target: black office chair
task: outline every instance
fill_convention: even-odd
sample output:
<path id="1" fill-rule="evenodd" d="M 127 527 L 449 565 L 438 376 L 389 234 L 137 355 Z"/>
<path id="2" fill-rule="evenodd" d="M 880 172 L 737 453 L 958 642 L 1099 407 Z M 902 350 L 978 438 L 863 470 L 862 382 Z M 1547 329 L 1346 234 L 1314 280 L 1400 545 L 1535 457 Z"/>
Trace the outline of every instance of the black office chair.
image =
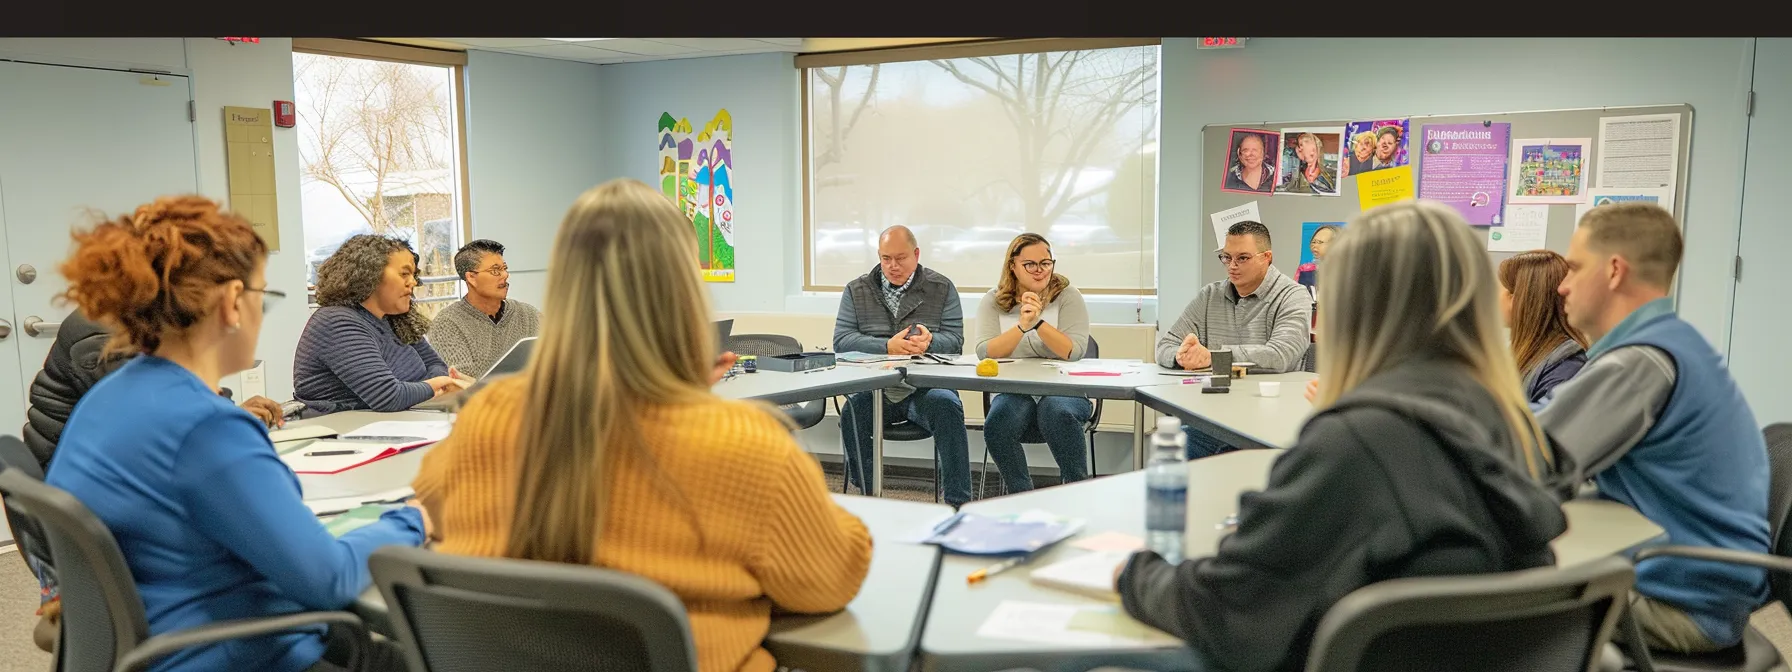
<path id="1" fill-rule="evenodd" d="M 1096 460 L 1096 434 L 1103 411 L 1104 400 L 1095 399 L 1093 412 L 1085 427 L 1085 431 L 1088 449 L 1088 462 L 1090 479 L 1099 476 Z M 1021 438 L 1023 444 L 1038 444 L 1046 441 L 1035 425 L 1025 428 Z M 986 492 L 986 480 L 990 465 L 990 458 L 986 447 L 982 464 L 979 470 L 979 479 L 978 490 L 979 494 Z M 1097 341 L 1091 336 L 1084 354 L 1085 359 L 1099 359 L 1099 346 Z M 983 414 L 987 418 L 992 400 L 992 394 L 985 391 L 982 395 Z"/>
<path id="2" fill-rule="evenodd" d="M 1616 555 L 1565 568 L 1548 567 L 1489 575 L 1398 579 L 1376 583 L 1348 594 L 1328 611 L 1317 627 L 1305 672 L 1514 672 L 1588 672 L 1602 658 L 1634 582 L 1634 568 L 1625 558 Z"/>
<path id="3" fill-rule="evenodd" d="M 732 334 L 724 346 L 724 350 L 740 355 L 749 355 L 761 358 L 802 353 L 803 349 L 799 341 L 793 337 L 771 334 Z M 818 399 L 806 402 L 779 406 L 800 429 L 807 429 L 820 423 L 826 414 L 826 399 Z"/>
<path id="4" fill-rule="evenodd" d="M 596 567 L 549 562 L 447 555 L 413 547 L 389 546 L 376 550 L 369 558 L 370 571 L 390 610 L 392 624 L 412 672 L 443 672 L 604 670 L 608 672 L 696 672 L 697 660 L 686 611 L 679 599 L 667 589 L 641 577 Z"/>
<path id="5" fill-rule="evenodd" d="M 1767 426 L 1763 431 L 1770 463 L 1769 520 L 1771 531 L 1771 555 L 1705 547 L 1665 546 L 1646 548 L 1635 555 L 1637 564 L 1649 558 L 1670 556 L 1703 559 L 1763 568 L 1769 571 L 1770 591 L 1768 602 L 1755 606 L 1755 611 L 1776 600 L 1792 609 L 1792 535 L 1787 534 L 1788 513 L 1792 511 L 1792 422 Z M 1742 642 L 1731 648 L 1710 654 L 1690 655 L 1648 650 L 1636 643 L 1644 641 L 1636 623 L 1627 617 L 1623 625 L 1629 642 L 1620 647 L 1625 653 L 1625 667 L 1642 672 L 1761 672 L 1786 668 L 1781 656 L 1769 640 L 1752 625 L 1745 630 Z"/>
<path id="6" fill-rule="evenodd" d="M 366 650 L 366 635 L 359 618 L 347 612 L 311 612 L 220 622 L 149 637 L 145 610 L 132 576 L 113 535 L 95 515 L 70 494 L 39 481 L 15 468 L 0 470 L 0 494 L 9 509 L 17 506 L 40 524 L 50 547 L 62 603 L 61 630 L 56 652 L 62 672 L 134 672 L 145 669 L 163 657 L 191 647 L 326 625 L 340 625 L 361 636 L 361 650 Z"/>
<path id="7" fill-rule="evenodd" d="M 53 562 L 48 541 L 39 522 L 12 499 L 2 501 L 6 522 L 18 547 L 20 556 L 34 576 L 41 574 L 50 582 L 55 582 Z M 35 456 L 21 439 L 15 436 L 0 436 L 0 471 L 10 470 L 40 482 L 44 479 L 44 473 Z M 60 670 L 60 663 L 53 650 L 50 671 Z"/>

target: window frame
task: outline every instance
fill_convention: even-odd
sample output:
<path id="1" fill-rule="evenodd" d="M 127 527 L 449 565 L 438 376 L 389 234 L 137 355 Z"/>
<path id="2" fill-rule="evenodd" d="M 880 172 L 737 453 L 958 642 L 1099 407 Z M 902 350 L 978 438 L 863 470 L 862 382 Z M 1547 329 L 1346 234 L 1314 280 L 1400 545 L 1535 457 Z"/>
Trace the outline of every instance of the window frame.
<path id="1" fill-rule="evenodd" d="M 794 63 L 800 78 L 800 132 L 802 208 L 802 288 L 803 292 L 832 293 L 844 292 L 844 285 L 817 285 L 813 277 L 814 211 L 812 135 L 813 130 L 812 81 L 810 70 L 819 68 L 1008 55 L 1148 46 L 1161 46 L 1162 38 L 1031 38 L 1027 39 L 994 39 L 914 46 L 803 54 L 795 56 Z M 1136 297 L 1155 297 L 1159 293 L 1154 279 L 1152 287 L 1136 289 L 1081 289 L 1082 294 Z M 990 290 L 990 286 L 959 286 L 961 293 L 981 293 Z M 1157 240 L 1157 207 L 1153 203 L 1153 239 Z M 1162 62 L 1160 50 L 1158 68 L 1161 83 Z M 1161 114 L 1159 115 L 1159 142 L 1161 143 Z M 1161 84 L 1159 103 L 1161 109 Z"/>
<path id="2" fill-rule="evenodd" d="M 467 168 L 466 79 L 467 54 L 463 51 L 429 48 L 358 39 L 322 38 L 292 38 L 292 51 L 309 54 L 411 64 L 449 67 L 452 86 L 452 103 L 454 118 L 454 171 L 459 193 L 455 207 L 463 243 L 472 240 L 470 182 Z M 464 279 L 458 276 L 429 276 L 418 278 L 418 286 L 453 282 L 455 291 L 449 296 L 416 299 L 416 303 L 445 303 L 457 300 L 465 293 Z M 308 297 L 308 302 L 315 309 L 314 297 Z"/>

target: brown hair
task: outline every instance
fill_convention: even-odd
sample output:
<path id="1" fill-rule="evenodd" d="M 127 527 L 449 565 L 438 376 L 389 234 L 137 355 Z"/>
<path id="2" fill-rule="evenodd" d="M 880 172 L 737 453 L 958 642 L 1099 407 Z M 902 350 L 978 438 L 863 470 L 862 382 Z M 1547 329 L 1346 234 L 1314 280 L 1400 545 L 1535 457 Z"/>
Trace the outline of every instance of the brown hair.
<path id="1" fill-rule="evenodd" d="M 1683 254 L 1683 239 L 1678 225 L 1670 212 L 1656 204 L 1644 202 L 1627 202 L 1593 207 L 1580 219 L 1579 227 L 1588 230 L 1587 241 L 1594 250 L 1624 258 L 1634 270 L 1637 279 L 1665 290 L 1671 286 Z"/>
<path id="2" fill-rule="evenodd" d="M 86 316 L 108 327 L 114 334 L 105 351 L 154 353 L 170 333 L 189 328 L 208 314 L 213 293 L 219 285 L 235 280 L 247 282 L 257 265 L 266 261 L 267 247 L 245 218 L 222 210 L 215 201 L 196 195 L 165 196 L 137 207 L 131 215 L 101 222 L 89 230 L 71 233 L 77 249 L 59 267 L 69 284 L 61 299 L 75 303 Z"/>
<path id="3" fill-rule="evenodd" d="M 1050 251 L 1051 245 L 1047 239 L 1038 233 L 1026 232 L 1015 237 L 1009 245 L 1001 276 L 996 289 L 996 306 L 1005 313 L 1013 309 L 1019 302 L 1020 289 L 1012 264 L 1023 248 L 1036 244 L 1045 244 Z M 1040 297 L 1042 305 L 1049 305 L 1069 284 L 1068 278 L 1054 271 Z"/>
<path id="4" fill-rule="evenodd" d="M 1568 264 L 1562 256 L 1550 250 L 1535 250 L 1518 254 L 1501 262 L 1497 273 L 1500 283 L 1512 296 L 1512 307 L 1509 327 L 1512 350 L 1521 376 L 1527 374 L 1542 362 L 1549 353 L 1565 341 L 1572 340 L 1584 349 L 1588 344 L 1585 336 L 1568 324 L 1564 300 L 1557 290 L 1568 272 Z"/>

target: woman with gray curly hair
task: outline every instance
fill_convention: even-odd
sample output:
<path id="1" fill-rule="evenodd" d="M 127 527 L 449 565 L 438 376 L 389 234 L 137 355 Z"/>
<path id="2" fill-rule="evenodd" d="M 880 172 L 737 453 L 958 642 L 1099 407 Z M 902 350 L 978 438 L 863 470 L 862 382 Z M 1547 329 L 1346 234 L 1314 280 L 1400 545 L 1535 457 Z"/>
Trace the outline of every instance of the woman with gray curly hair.
<path id="1" fill-rule="evenodd" d="M 403 411 L 447 392 L 463 388 L 469 383 L 451 369 L 423 337 L 429 327 L 428 319 L 413 311 L 412 292 L 417 283 L 418 257 L 406 240 L 364 233 L 350 238 L 318 268 L 317 302 L 321 307 L 312 315 L 297 346 L 294 365 L 295 398 L 307 404 L 306 417 L 348 410 Z"/>

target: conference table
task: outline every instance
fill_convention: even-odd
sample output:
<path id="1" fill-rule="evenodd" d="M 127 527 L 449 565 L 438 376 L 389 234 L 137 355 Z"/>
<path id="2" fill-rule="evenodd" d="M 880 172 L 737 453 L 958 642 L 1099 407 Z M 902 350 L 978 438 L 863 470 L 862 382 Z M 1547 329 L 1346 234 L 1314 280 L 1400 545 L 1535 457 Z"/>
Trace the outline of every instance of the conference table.
<path id="1" fill-rule="evenodd" d="M 1141 387 L 1136 390 L 1136 400 L 1142 408 L 1149 408 L 1163 414 L 1177 417 L 1191 427 L 1235 446 L 1250 448 L 1288 448 L 1294 445 L 1300 430 L 1312 408 L 1304 396 L 1306 384 L 1318 376 L 1305 371 L 1279 374 L 1254 374 L 1231 381 L 1231 392 L 1224 394 L 1207 394 L 1196 384 L 1175 384 Z M 1261 397 L 1260 385 L 1265 382 L 1277 383 L 1280 389 L 1276 397 Z"/>
<path id="2" fill-rule="evenodd" d="M 1117 597 L 1106 600 L 1032 583 L 1025 568 L 1001 573 L 977 584 L 967 584 L 966 575 L 991 563 L 988 558 L 948 554 L 942 558 L 920 647 L 922 670 L 940 672 L 1030 668 L 1044 672 L 1078 670 L 1105 665 L 1152 670 L 1192 669 L 1196 661 L 1186 645 L 1117 612 Z M 1114 532 L 1144 538 L 1144 472 L 1135 471 L 966 504 L 960 511 L 996 516 L 1038 510 L 1084 518 L 1087 524 L 1078 537 Z M 1240 493 L 1265 488 L 1271 463 L 1284 451 L 1269 448 L 1234 451 L 1187 462 L 1189 480 L 1185 550 L 1187 557 L 1211 556 L 1227 531 L 1223 522 L 1236 513 Z M 1621 552 L 1661 538 L 1663 530 L 1627 507 L 1608 501 L 1574 500 L 1564 504 L 1569 530 L 1551 543 L 1561 567 Z M 997 611 L 1019 604 L 1073 607 L 1093 617 L 1087 622 L 1104 623 L 1109 642 L 1090 642 L 1087 630 L 1057 642 L 1050 631 L 1027 639 L 990 637 L 978 633 Z M 1088 552 L 1075 546 L 1075 537 L 1045 550 L 1026 567 L 1038 568 Z"/>
<path id="3" fill-rule="evenodd" d="M 726 398 L 759 400 L 778 405 L 797 403 L 869 391 L 873 393 L 873 436 L 867 494 L 874 497 L 881 495 L 884 447 L 883 390 L 901 381 L 903 377 L 900 369 L 878 366 L 837 365 L 833 367 L 797 373 L 760 370 L 754 373 L 737 374 L 716 384 L 711 391 Z"/>
<path id="4" fill-rule="evenodd" d="M 1177 375 L 1160 368 L 1154 363 L 1135 360 L 1083 360 L 1067 368 L 1059 368 L 1064 363 L 1037 359 L 1022 359 L 999 363 L 996 376 L 979 376 L 969 358 L 954 364 L 914 363 L 906 365 L 905 382 L 915 387 L 961 391 L 1076 397 L 1094 400 L 1135 401 L 1135 389 L 1162 385 Z M 1147 433 L 1145 407 L 1135 407 L 1133 433 L 1133 464 L 1135 469 L 1143 468 L 1146 453 L 1144 439 Z"/>

